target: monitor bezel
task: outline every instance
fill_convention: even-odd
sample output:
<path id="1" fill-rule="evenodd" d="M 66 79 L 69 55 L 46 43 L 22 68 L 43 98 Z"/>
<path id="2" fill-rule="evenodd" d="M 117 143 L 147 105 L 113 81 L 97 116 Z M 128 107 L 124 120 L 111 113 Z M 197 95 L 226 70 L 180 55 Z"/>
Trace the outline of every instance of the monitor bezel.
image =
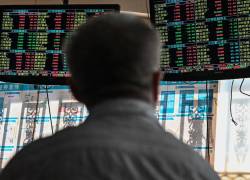
<path id="1" fill-rule="evenodd" d="M 0 5 L 0 12 L 5 9 L 55 9 L 63 9 L 70 8 L 75 9 L 73 8 L 84 9 L 102 9 L 114 9 L 115 12 L 119 13 L 120 11 L 120 5 L 118 4 L 74 4 L 66 5 L 60 4 L 58 5 L 54 4 L 50 5 L 46 4 L 47 5 Z M 20 83 L 31 84 L 52 85 L 68 85 L 69 83 L 70 78 L 68 77 L 55 77 L 49 76 L 51 77 L 37 76 L 28 76 L 8 75 L 0 75 L 0 81 L 7 82 Z"/>
<path id="2" fill-rule="evenodd" d="M 240 69 L 223 70 L 217 71 L 216 70 L 210 71 L 193 72 L 183 73 L 168 73 L 164 71 L 162 71 L 163 79 L 161 80 L 166 81 L 197 81 L 216 80 L 236 79 L 242 78 L 246 78 L 250 77 L 250 67 L 246 67 L 248 68 Z M 153 8 L 154 2 L 154 0 L 150 0 L 150 20 L 153 25 L 155 25 L 154 16 L 155 18 L 155 13 Z"/>

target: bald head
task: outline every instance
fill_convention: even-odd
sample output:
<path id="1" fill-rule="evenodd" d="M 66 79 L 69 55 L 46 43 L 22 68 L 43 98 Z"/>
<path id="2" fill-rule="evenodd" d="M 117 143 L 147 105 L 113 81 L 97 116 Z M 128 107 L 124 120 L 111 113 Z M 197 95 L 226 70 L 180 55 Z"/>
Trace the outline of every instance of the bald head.
<path id="1" fill-rule="evenodd" d="M 112 14 L 91 19 L 85 24 L 81 25 L 79 29 L 74 33 L 68 41 L 66 48 L 66 54 L 71 73 L 72 73 L 72 90 L 77 99 L 87 104 L 93 104 L 99 101 L 111 98 L 129 97 L 138 98 L 149 100 L 152 95 L 153 74 L 159 71 L 159 62 L 160 46 L 159 37 L 155 30 L 149 25 L 139 18 L 130 15 Z"/>

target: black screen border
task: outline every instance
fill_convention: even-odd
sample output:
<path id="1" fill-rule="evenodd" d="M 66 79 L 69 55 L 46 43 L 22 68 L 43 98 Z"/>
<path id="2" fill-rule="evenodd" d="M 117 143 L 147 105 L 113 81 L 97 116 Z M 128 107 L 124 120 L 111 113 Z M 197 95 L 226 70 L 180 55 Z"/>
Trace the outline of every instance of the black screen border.
<path id="1" fill-rule="evenodd" d="M 64 9 L 69 8 L 76 9 L 74 8 L 81 9 L 114 9 L 118 14 L 120 11 L 120 5 L 118 4 L 76 4 L 64 5 L 60 4 L 56 5 L 57 4 L 54 4 L 50 5 L 0 5 L 0 13 L 2 10 L 11 9 Z M 68 85 L 69 83 L 70 78 L 66 77 L 54 77 L 34 76 L 28 76 L 8 75 L 0 75 L 0 81 L 6 82 L 17 83 L 33 84 L 48 85 Z"/>
<path id="2" fill-rule="evenodd" d="M 195 72 L 183 73 L 167 73 L 163 71 L 162 70 L 163 79 L 161 80 L 166 81 L 197 81 L 214 80 L 218 80 L 235 79 L 246 78 L 250 77 L 250 67 L 246 67 L 248 68 L 241 69 L 237 69 L 214 71 L 216 70 L 210 71 Z M 155 25 L 155 20 L 154 22 L 155 16 L 155 14 L 153 6 L 154 4 L 154 0 L 150 0 L 150 19 L 152 24 Z"/>

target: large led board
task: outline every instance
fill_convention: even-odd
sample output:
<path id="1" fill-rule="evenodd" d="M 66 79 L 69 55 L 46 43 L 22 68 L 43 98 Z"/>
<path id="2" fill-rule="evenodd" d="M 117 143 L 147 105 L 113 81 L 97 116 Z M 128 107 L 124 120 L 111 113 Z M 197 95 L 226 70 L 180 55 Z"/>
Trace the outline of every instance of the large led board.
<path id="1" fill-rule="evenodd" d="M 161 69 L 165 75 L 165 80 L 199 80 L 218 79 L 241 78 L 250 76 L 250 8 L 250 0 L 151 0 L 151 20 L 160 33 L 163 46 L 161 57 Z"/>
<path id="2" fill-rule="evenodd" d="M 109 13 L 119 12 L 119 5 L 113 5 L 40 5 L 32 6 L 28 5 L 22 6 L 0 6 L 0 80 L 5 81 L 25 83 L 44 84 L 65 84 L 70 75 L 68 67 L 62 50 L 62 46 L 65 38 L 70 35 L 70 33 L 79 27 L 79 25 L 87 22 L 89 18 Z"/>

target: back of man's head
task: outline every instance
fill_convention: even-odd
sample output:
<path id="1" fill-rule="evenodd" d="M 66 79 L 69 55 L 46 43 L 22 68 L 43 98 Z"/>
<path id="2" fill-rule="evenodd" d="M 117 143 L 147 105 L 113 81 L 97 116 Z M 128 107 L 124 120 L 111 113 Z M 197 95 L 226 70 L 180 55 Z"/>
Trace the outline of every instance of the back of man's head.
<path id="1" fill-rule="evenodd" d="M 77 99 L 88 105 L 91 105 L 110 98 L 130 97 L 150 100 L 152 94 L 153 74 L 159 71 L 159 63 L 160 45 L 158 33 L 148 24 L 140 18 L 128 15 L 114 14 L 109 14 L 89 20 L 86 24 L 80 26 L 80 27 L 67 42 L 66 53 L 71 73 L 72 73 L 72 90 Z"/>

